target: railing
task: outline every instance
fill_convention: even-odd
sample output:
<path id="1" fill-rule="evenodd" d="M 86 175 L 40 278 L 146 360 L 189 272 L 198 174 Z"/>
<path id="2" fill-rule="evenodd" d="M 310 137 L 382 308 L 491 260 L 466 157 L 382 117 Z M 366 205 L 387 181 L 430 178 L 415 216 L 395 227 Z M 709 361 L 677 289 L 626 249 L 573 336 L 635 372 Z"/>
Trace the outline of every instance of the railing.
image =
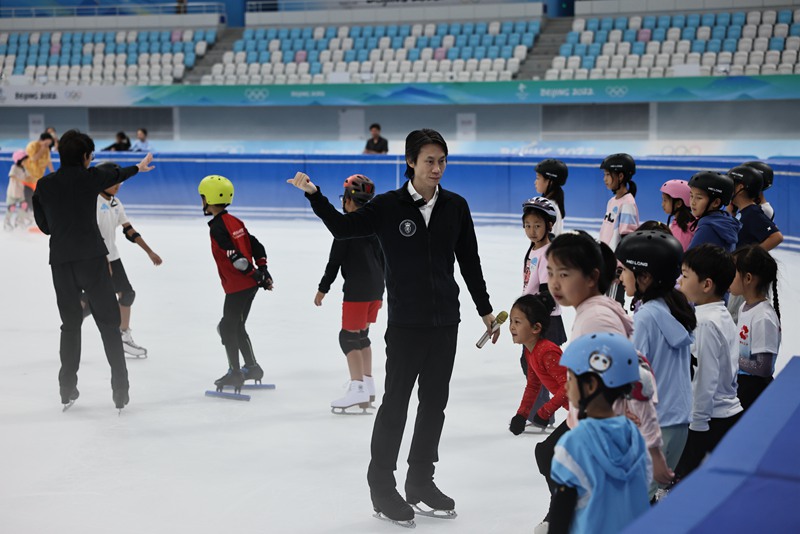
<path id="1" fill-rule="evenodd" d="M 528 0 L 414 0 L 413 3 L 406 0 L 254 0 L 246 2 L 246 12 L 305 11 L 373 8 L 396 7 L 409 7 L 456 5 L 497 4 L 520 3 Z"/>
<path id="2" fill-rule="evenodd" d="M 226 11 L 225 4 L 216 2 L 190 3 L 179 4 L 174 2 L 166 4 L 112 5 L 82 6 L 48 6 L 26 7 L 14 7 L 0 8 L 0 18 L 29 18 L 52 17 L 76 17 L 146 15 L 197 14 L 204 14 L 213 13 L 225 15 Z"/>

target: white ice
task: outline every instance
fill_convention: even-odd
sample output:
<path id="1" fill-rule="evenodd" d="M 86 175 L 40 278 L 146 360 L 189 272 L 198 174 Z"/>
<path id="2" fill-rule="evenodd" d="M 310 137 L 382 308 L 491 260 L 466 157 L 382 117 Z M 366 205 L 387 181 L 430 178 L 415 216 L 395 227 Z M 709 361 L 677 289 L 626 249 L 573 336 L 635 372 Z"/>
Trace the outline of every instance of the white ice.
<path id="1" fill-rule="evenodd" d="M 267 246 L 276 290 L 258 294 L 247 325 L 258 359 L 275 391 L 252 391 L 251 403 L 205 398 L 204 393 L 228 367 L 215 328 L 221 314 L 223 295 L 210 253 L 208 231 L 203 219 L 134 219 L 136 227 L 165 261 L 156 269 L 138 247 L 121 240 L 122 257 L 137 294 L 132 323 L 135 341 L 149 349 L 149 359 L 128 359 L 132 401 L 119 417 L 112 403 L 108 369 L 96 327 L 90 319 L 83 328 L 83 356 L 79 378 L 80 400 L 67 412 L 62 414 L 57 384 L 59 321 L 49 272 L 46 237 L 20 230 L 0 233 L 2 292 L 0 315 L 0 533 L 104 533 L 129 534 L 251 532 L 288 533 L 364 533 L 399 532 L 398 527 L 373 519 L 366 479 L 373 416 L 331 415 L 328 402 L 340 396 L 348 373 L 336 339 L 340 324 L 340 280 L 319 309 L 312 302 L 330 247 L 330 236 L 319 221 L 250 221 L 248 226 Z M 454 521 L 417 517 L 418 532 L 529 533 L 545 514 L 548 502 L 546 486 L 536 467 L 533 450 L 541 435 L 512 436 L 507 427 L 519 404 L 525 383 L 519 364 L 520 348 L 512 344 L 506 328 L 497 346 L 474 348 L 483 327 L 462 283 L 462 317 L 458 352 L 435 481 L 456 500 L 459 517 Z M 521 261 L 527 243 L 521 229 L 506 226 L 477 228 L 484 271 L 495 310 L 508 309 L 521 287 Z M 788 274 L 798 272 L 800 255 L 778 251 L 783 277 L 780 293 L 785 331 L 778 369 L 800 349 L 800 335 L 790 326 L 798 324 L 800 287 Z M 372 330 L 377 382 L 383 379 L 385 310 Z M 402 490 L 409 437 L 416 404 L 413 398 L 397 475 Z M 566 309 L 565 320 L 568 333 L 574 315 Z"/>

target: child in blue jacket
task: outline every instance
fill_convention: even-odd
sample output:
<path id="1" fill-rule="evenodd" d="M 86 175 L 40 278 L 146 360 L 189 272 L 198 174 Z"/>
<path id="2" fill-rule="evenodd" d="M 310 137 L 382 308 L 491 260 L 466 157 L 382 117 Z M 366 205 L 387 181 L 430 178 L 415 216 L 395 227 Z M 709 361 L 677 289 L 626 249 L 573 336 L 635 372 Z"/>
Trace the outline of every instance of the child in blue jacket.
<path id="1" fill-rule="evenodd" d="M 729 252 L 733 251 L 737 246 L 739 232 L 741 224 L 727 212 L 722 209 L 730 203 L 734 192 L 734 181 L 728 176 L 720 173 L 708 171 L 702 171 L 693 175 L 689 182 L 690 190 L 690 206 L 692 214 L 696 219 L 695 226 L 695 234 L 686 250 L 694 248 L 702 244 L 707 243 L 719 246 Z"/>

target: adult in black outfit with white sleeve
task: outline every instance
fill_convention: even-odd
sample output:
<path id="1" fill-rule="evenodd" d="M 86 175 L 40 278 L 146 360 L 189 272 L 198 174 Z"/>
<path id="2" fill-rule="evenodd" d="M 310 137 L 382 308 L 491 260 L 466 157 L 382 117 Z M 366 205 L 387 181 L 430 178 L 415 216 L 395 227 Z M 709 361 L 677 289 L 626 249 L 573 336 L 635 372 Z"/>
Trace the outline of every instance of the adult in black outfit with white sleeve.
<path id="1" fill-rule="evenodd" d="M 434 130 L 424 129 L 411 132 L 406 139 L 407 182 L 399 189 L 379 195 L 355 212 L 344 214 L 334 207 L 305 174 L 299 172 L 288 182 L 305 192 L 315 213 L 335 237 L 341 239 L 377 235 L 385 255 L 385 275 L 388 298 L 388 326 L 385 334 L 386 350 L 386 370 L 385 393 L 374 424 L 368 479 L 374 510 L 384 517 L 396 522 L 413 522 L 415 509 L 409 505 L 421 502 L 434 510 L 454 513 L 455 501 L 442 493 L 433 482 L 434 464 L 438 459 L 438 447 L 443 425 L 456 349 L 459 314 L 459 289 L 454 276 L 455 259 L 478 311 L 487 329 L 491 330 L 494 317 L 482 272 L 473 222 L 467 202 L 460 196 L 439 186 L 446 167 L 448 150 L 444 138 Z M 418 379 L 419 404 L 408 461 L 409 465 L 405 486 L 406 500 L 397 492 L 394 473 L 405 424 L 410 395 Z M 493 343 L 500 333 L 494 332 Z"/>
<path id="2" fill-rule="evenodd" d="M 77 375 L 80 361 L 82 312 L 81 291 L 85 292 L 95 321 L 101 334 L 107 359 L 111 368 L 112 397 L 116 407 L 121 410 L 129 401 L 128 377 L 120 330 L 120 313 L 107 259 L 108 252 L 97 225 L 97 198 L 99 193 L 141 172 L 151 171 L 152 155 L 148 154 L 139 164 L 123 168 L 89 168 L 95 149 L 94 143 L 89 136 L 76 130 L 69 130 L 59 141 L 60 169 L 38 181 L 33 200 L 34 214 L 37 225 L 43 233 L 50 235 L 50 262 L 58 309 L 62 321 L 60 345 L 61 368 L 59 374 L 60 391 L 62 403 L 68 406 L 78 398 Z"/>

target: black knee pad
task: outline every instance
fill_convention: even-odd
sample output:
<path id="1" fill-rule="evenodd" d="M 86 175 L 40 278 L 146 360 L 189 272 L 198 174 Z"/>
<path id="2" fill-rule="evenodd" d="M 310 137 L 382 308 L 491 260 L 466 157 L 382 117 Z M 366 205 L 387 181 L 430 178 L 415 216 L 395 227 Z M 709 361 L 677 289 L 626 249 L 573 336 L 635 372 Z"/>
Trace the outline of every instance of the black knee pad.
<path id="1" fill-rule="evenodd" d="M 340 330 L 339 339 L 341 349 L 345 355 L 349 354 L 352 351 L 361 349 L 361 332 L 352 332 L 345 330 Z"/>
<path id="2" fill-rule="evenodd" d="M 129 307 L 133 304 L 136 294 L 133 289 L 121 292 L 120 296 L 118 300 L 119 304 L 123 306 Z"/>
<path id="3" fill-rule="evenodd" d="M 369 336 L 369 326 L 365 329 L 360 331 L 359 336 L 360 334 L 360 348 L 363 349 L 370 347 L 371 343 Z"/>

